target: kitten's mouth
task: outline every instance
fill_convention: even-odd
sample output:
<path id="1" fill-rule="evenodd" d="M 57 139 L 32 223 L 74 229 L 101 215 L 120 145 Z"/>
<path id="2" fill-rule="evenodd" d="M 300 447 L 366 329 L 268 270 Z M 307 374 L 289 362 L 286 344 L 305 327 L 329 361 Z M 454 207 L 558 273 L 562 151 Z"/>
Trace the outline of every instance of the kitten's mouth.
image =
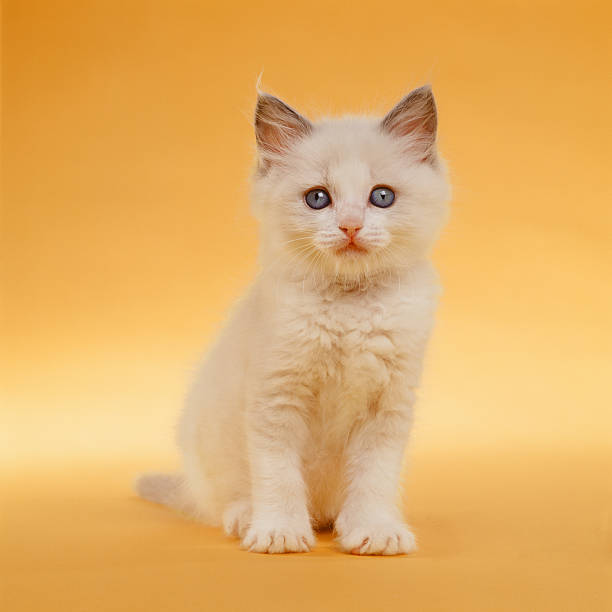
<path id="1" fill-rule="evenodd" d="M 351 241 L 336 251 L 339 254 L 362 254 L 367 252 L 367 249 Z"/>

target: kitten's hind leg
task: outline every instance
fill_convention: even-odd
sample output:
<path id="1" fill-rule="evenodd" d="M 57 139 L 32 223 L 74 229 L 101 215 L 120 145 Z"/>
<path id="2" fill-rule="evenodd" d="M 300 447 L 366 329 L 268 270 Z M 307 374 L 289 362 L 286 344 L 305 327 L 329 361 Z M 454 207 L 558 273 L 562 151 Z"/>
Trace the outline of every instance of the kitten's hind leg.
<path id="1" fill-rule="evenodd" d="M 242 499 L 229 503 L 224 510 L 222 519 L 224 530 L 227 535 L 239 538 L 243 537 L 250 524 L 252 511 L 250 500 Z"/>

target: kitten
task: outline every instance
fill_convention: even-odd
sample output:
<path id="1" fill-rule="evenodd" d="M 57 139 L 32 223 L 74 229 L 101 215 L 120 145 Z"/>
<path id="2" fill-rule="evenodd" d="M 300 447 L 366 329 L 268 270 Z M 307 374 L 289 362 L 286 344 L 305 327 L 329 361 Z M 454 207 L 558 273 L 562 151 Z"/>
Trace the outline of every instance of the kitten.
<path id="1" fill-rule="evenodd" d="M 444 166 L 436 151 L 437 109 L 429 86 L 412 91 L 382 119 L 350 117 L 312 123 L 275 97 L 260 93 L 254 119 L 259 158 L 253 182 L 254 211 L 261 224 L 261 273 L 241 302 L 202 366 L 187 399 L 178 430 L 183 457 L 182 475 L 144 474 L 136 484 L 140 496 L 178 509 L 211 524 L 220 524 L 249 551 L 275 553 L 308 551 L 315 545 L 314 529 L 333 525 L 341 550 L 357 554 L 400 554 L 415 550 L 415 538 L 403 521 L 397 499 L 402 461 L 411 421 L 412 409 L 439 288 L 427 254 L 445 220 L 449 191 Z"/>

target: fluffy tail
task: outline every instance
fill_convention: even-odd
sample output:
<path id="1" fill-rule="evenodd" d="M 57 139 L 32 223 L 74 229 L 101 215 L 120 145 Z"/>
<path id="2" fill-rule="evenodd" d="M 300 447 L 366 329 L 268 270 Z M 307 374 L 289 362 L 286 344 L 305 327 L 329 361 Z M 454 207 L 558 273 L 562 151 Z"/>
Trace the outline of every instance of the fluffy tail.
<path id="1" fill-rule="evenodd" d="M 152 473 L 148 473 L 142 475 L 136 479 L 134 486 L 135 490 L 139 496 L 147 500 L 170 507 L 183 513 L 194 515 L 194 504 L 189 495 L 182 476 L 178 474 Z"/>

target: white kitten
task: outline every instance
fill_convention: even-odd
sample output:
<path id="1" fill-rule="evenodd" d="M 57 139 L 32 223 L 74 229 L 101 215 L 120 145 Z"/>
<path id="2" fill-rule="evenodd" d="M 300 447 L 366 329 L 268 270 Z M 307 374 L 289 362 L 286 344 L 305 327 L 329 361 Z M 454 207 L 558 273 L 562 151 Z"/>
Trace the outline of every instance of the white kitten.
<path id="1" fill-rule="evenodd" d="M 255 117 L 259 164 L 254 178 L 254 210 L 262 226 L 261 274 L 239 305 L 199 371 L 180 421 L 179 441 L 183 454 L 182 475 L 145 475 L 137 481 L 137 491 L 145 498 L 175 507 L 211 524 L 223 524 L 227 533 L 241 538 L 242 546 L 252 551 L 276 553 L 310 550 L 315 542 L 313 528 L 334 525 L 341 550 L 361 554 L 399 554 L 415 549 L 414 538 L 402 519 L 398 503 L 399 478 L 425 346 L 430 332 L 439 285 L 427 254 L 445 218 L 449 191 L 444 167 L 436 152 L 436 108 L 431 90 L 427 86 L 411 92 L 383 120 L 355 117 L 311 123 L 273 96 L 260 94 Z"/>

